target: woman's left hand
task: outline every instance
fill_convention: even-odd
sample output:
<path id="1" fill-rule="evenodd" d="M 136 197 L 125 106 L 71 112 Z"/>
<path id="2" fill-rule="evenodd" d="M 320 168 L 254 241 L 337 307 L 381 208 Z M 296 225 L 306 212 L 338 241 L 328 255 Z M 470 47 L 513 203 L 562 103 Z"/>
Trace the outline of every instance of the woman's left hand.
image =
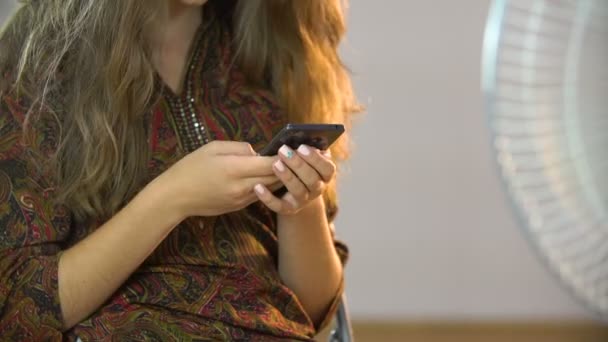
<path id="1" fill-rule="evenodd" d="M 321 151 L 310 146 L 302 145 L 295 151 L 284 144 L 279 151 L 280 158 L 273 166 L 274 173 L 285 186 L 288 192 L 280 198 L 276 197 L 268 188 L 260 184 L 256 185 L 254 189 L 259 199 L 268 207 L 279 214 L 285 215 L 289 215 L 297 213 L 308 204 L 323 194 L 326 186 L 333 178 L 336 172 L 336 165 L 332 160 L 328 151 Z"/>

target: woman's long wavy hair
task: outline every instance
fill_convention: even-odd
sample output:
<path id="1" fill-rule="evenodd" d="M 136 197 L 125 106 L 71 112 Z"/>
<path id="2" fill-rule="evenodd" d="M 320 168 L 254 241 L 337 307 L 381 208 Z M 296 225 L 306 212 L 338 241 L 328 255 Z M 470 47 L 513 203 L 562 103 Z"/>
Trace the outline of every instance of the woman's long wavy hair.
<path id="1" fill-rule="evenodd" d="M 140 190 L 147 175 L 148 147 L 144 115 L 153 106 L 155 99 L 155 74 L 151 33 L 159 28 L 158 21 L 166 19 L 169 0 L 21 0 L 21 6 L 4 28 L 0 35 L 0 95 L 13 95 L 29 105 L 25 125 L 25 137 L 33 137 L 38 122 L 50 119 L 57 124 L 57 144 L 49 155 L 36 151 L 42 163 L 56 175 L 57 201 L 66 205 L 79 220 L 109 218 Z M 350 114 L 357 110 L 349 76 L 336 50 L 345 32 L 344 0 L 241 0 L 232 2 L 235 60 L 252 82 L 264 84 L 270 74 L 273 91 L 292 122 L 320 122 L 343 123 L 350 128 Z M 341 161 L 348 156 L 348 140 L 343 138 L 332 149 L 334 158 Z M 335 185 L 331 185 L 326 197 L 335 202 Z"/>

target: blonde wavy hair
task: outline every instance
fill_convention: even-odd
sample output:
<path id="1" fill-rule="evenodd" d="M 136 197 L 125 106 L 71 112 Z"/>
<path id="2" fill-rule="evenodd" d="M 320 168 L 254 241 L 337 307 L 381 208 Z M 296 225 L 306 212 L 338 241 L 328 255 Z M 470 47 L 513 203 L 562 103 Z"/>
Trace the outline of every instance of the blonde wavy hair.
<path id="1" fill-rule="evenodd" d="M 165 20 L 168 9 L 168 0 L 25 0 L 0 33 L 0 95 L 17 96 L 28 104 L 24 137 L 33 137 L 37 122 L 50 119 L 57 127 L 57 143 L 49 160 L 42 161 L 56 176 L 57 202 L 66 205 L 79 220 L 110 218 L 140 190 L 147 175 L 148 149 L 144 117 L 156 101 L 153 50 L 150 33 L 158 29 L 158 20 Z M 336 50 L 345 33 L 344 0 L 339 0 L 218 0 L 232 11 L 236 63 L 254 84 L 264 84 L 265 75 L 271 75 L 271 89 L 286 112 L 290 122 L 314 122 L 343 123 L 350 128 L 350 114 L 358 110 L 348 73 Z M 345 160 L 348 155 L 348 140 L 344 138 L 331 148 L 335 160 Z M 335 201 L 335 183 L 326 194 L 328 201 Z M 39 158 L 45 154 L 37 150 Z"/>

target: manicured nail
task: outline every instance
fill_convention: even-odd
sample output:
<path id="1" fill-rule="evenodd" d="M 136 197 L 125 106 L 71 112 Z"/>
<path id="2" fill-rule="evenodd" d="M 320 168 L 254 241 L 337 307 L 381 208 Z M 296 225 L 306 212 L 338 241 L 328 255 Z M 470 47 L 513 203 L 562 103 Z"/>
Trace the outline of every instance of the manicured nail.
<path id="1" fill-rule="evenodd" d="M 265 191 L 264 187 L 260 184 L 258 184 L 254 186 L 254 188 L 255 192 L 259 194 L 259 195 L 263 195 Z"/>
<path id="2" fill-rule="evenodd" d="M 311 151 L 309 147 L 305 145 L 300 145 L 298 149 L 298 152 L 305 156 L 306 156 L 310 155 Z"/>
<path id="3" fill-rule="evenodd" d="M 278 160 L 280 161 L 278 161 L 274 164 L 276 168 L 277 168 L 279 172 L 284 172 L 285 170 L 285 166 L 282 161 Z"/>
<path id="4" fill-rule="evenodd" d="M 291 159 L 293 156 L 293 152 L 290 148 L 285 145 L 284 145 L 280 148 L 279 152 L 285 156 L 286 158 Z"/>

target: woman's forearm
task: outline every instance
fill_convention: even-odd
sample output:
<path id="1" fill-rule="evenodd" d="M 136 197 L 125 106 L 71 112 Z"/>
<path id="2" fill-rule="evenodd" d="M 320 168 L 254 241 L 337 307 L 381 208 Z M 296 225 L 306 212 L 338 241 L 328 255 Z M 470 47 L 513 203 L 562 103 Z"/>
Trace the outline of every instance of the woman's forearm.
<path id="1" fill-rule="evenodd" d="M 279 272 L 282 279 L 289 288 L 293 290 L 314 322 L 318 323 L 324 316 L 328 308 L 338 291 L 342 277 L 342 266 L 335 248 L 325 213 L 325 209 L 322 196 L 294 215 L 288 216 L 278 215 L 279 256 Z"/>
<path id="2" fill-rule="evenodd" d="M 112 295 L 151 253 L 183 218 L 177 209 L 170 205 L 171 200 L 157 179 L 144 188 L 133 200 L 111 219 L 82 241 L 65 251 L 60 257 L 58 275 L 60 301 L 64 320 L 64 326 L 67 330 L 87 317 Z"/>

